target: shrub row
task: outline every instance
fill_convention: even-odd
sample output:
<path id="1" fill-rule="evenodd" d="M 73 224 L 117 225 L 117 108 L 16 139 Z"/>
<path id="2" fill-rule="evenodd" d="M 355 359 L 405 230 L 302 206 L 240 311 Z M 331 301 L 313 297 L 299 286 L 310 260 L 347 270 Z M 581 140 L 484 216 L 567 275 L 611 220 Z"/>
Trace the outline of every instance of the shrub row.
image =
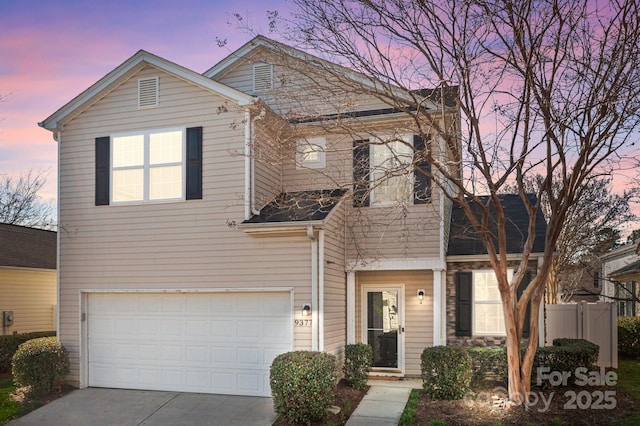
<path id="1" fill-rule="evenodd" d="M 620 317 L 618 320 L 618 346 L 619 354 L 633 358 L 640 358 L 640 317 Z"/>
<path id="2" fill-rule="evenodd" d="M 11 363 L 14 355 L 20 344 L 32 339 L 43 337 L 49 337 L 57 335 L 55 331 L 45 331 L 41 332 L 35 332 L 0 336 L 0 373 L 5 373 L 11 371 Z"/>
<path id="3" fill-rule="evenodd" d="M 61 389 L 64 378 L 69 372 L 70 368 L 68 354 L 64 347 L 57 341 L 56 337 L 44 337 L 30 340 L 20 345 L 12 360 L 12 372 L 14 381 L 17 386 L 24 387 L 28 398 L 38 399 L 53 391 Z"/>
<path id="4" fill-rule="evenodd" d="M 426 347 L 422 354 L 422 374 L 423 386 L 429 396 L 435 399 L 460 399 L 470 388 L 470 383 L 476 385 L 483 381 L 488 379 L 506 384 L 508 377 L 507 357 L 505 348 L 471 348 L 467 349 L 449 346 Z M 600 347 L 584 339 L 555 339 L 552 346 L 538 348 L 534 362 L 532 379 L 535 380 L 537 367 L 548 367 L 550 371 L 568 371 L 573 373 L 578 367 L 585 367 L 591 371 L 597 361 Z"/>

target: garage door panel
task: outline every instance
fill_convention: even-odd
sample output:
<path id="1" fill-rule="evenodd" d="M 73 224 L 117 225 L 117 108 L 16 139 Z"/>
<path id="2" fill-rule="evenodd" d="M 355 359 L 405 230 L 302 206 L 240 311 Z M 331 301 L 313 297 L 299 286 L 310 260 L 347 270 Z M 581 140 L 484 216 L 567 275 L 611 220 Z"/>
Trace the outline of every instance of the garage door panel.
<path id="1" fill-rule="evenodd" d="M 292 313 L 289 293 L 219 293 L 117 294 L 90 294 L 88 306 L 88 334 L 89 386 L 249 395 L 270 396 L 269 381 L 269 367 L 276 356 L 292 349 Z"/>

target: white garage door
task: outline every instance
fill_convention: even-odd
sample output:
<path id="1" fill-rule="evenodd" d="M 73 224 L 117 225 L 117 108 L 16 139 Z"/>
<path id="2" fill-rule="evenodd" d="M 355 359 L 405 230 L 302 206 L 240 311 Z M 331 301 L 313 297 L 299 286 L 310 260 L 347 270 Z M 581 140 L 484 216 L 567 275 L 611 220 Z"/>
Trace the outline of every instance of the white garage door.
<path id="1" fill-rule="evenodd" d="M 270 396 L 269 368 L 276 355 L 292 350 L 292 315 L 290 293 L 261 292 L 255 293 L 132 293 L 90 294 L 88 298 L 87 346 L 88 350 L 88 386 L 102 387 L 264 396 Z"/>

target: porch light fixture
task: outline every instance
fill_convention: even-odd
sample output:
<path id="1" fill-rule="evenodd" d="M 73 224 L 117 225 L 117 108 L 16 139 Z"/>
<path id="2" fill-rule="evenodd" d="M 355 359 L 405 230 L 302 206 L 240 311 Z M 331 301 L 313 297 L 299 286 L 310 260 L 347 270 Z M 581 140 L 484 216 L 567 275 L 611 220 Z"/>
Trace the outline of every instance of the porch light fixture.
<path id="1" fill-rule="evenodd" d="M 302 308 L 302 316 L 306 316 L 310 315 L 311 309 L 311 305 L 309 304 L 304 304 Z"/>
<path id="2" fill-rule="evenodd" d="M 418 289 L 417 292 L 417 297 L 419 301 L 419 302 L 421 305 L 424 298 L 425 294 L 425 290 L 423 289 Z"/>

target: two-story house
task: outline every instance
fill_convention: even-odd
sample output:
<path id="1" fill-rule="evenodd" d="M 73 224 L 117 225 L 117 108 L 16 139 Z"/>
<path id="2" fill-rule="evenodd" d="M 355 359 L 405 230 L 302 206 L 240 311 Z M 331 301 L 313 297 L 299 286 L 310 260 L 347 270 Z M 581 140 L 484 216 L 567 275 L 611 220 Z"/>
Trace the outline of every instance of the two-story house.
<path id="1" fill-rule="evenodd" d="M 269 367 L 275 355 L 292 350 L 327 351 L 341 357 L 346 343 L 369 342 L 374 350 L 374 375 L 419 376 L 421 351 L 428 346 L 447 344 L 448 334 L 463 342 L 504 337 L 497 286 L 482 249 L 458 245 L 452 260 L 462 276 L 447 268 L 447 256 L 452 204 L 428 178 L 429 163 L 415 159 L 428 143 L 437 155 L 446 155 L 435 132 L 432 139 L 421 137 L 410 113 L 374 91 L 393 90 L 361 75 L 258 35 L 202 75 L 141 50 L 39 124 L 53 133 L 59 149 L 59 306 L 59 338 L 71 355 L 70 381 L 75 385 L 269 396 Z M 445 126 L 455 126 L 458 118 L 455 105 L 425 90 L 421 107 Z M 514 260 L 526 234 L 526 226 L 514 232 Z M 526 213 L 515 202 L 515 216 Z"/>

